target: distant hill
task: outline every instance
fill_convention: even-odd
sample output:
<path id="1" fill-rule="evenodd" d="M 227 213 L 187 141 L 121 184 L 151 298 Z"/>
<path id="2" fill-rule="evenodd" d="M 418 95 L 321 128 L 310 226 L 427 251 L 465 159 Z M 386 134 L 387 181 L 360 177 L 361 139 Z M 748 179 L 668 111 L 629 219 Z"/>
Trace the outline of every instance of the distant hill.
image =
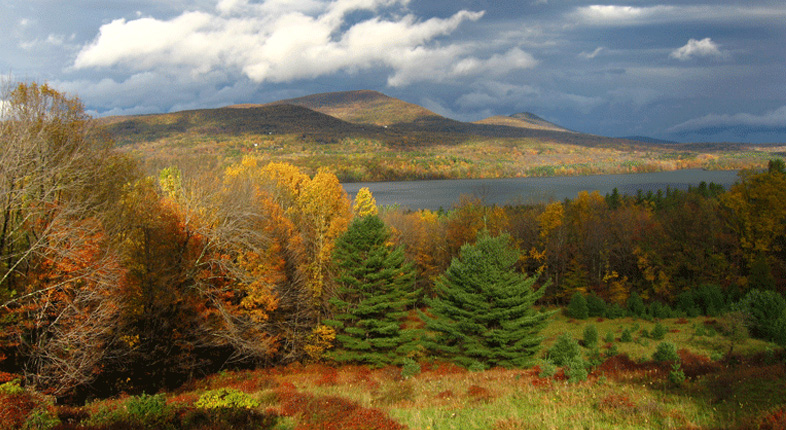
<path id="1" fill-rule="evenodd" d="M 277 104 L 234 109 L 223 108 L 183 111 L 174 113 L 104 118 L 100 120 L 118 144 L 136 143 L 146 141 L 153 141 L 180 135 L 199 135 L 206 136 L 254 134 L 259 135 L 302 134 L 321 140 L 327 140 L 349 136 L 368 137 L 380 137 L 383 131 L 382 127 L 354 124 L 304 107 L 287 104 Z"/>
<path id="2" fill-rule="evenodd" d="M 375 91 L 367 90 L 324 93 L 270 103 L 264 106 L 272 106 L 286 104 L 300 106 L 338 118 L 351 123 L 387 126 L 399 123 L 410 123 L 425 118 L 440 116 L 433 112 L 420 106 L 397 99 Z M 234 105 L 229 108 L 244 108 L 256 105 Z"/>
<path id="3" fill-rule="evenodd" d="M 664 140 L 645 136 L 641 136 L 635 135 L 637 136 L 631 136 L 622 137 L 620 138 L 645 143 L 660 144 L 677 144 L 680 142 Z"/>
<path id="4" fill-rule="evenodd" d="M 507 138 L 525 138 L 585 146 L 610 146 L 630 148 L 635 142 L 573 132 L 546 121 L 531 113 L 518 114 L 495 121 L 491 119 L 474 123 L 458 121 L 443 117 L 423 107 L 396 99 L 375 91 L 362 90 L 319 94 L 264 104 L 250 104 L 234 105 L 223 108 L 185 111 L 166 114 L 105 118 L 101 120 L 119 144 L 150 142 L 178 135 L 229 136 L 248 134 L 297 134 L 318 142 L 334 142 L 346 137 L 372 138 L 397 147 L 427 146 L 434 144 L 454 144 L 474 137 Z"/>
<path id="5" fill-rule="evenodd" d="M 507 116 L 494 116 L 478 121 L 474 122 L 475 124 L 494 125 L 522 128 L 541 130 L 545 130 L 567 132 L 571 132 L 571 131 L 545 120 L 534 114 L 525 112 Z"/>

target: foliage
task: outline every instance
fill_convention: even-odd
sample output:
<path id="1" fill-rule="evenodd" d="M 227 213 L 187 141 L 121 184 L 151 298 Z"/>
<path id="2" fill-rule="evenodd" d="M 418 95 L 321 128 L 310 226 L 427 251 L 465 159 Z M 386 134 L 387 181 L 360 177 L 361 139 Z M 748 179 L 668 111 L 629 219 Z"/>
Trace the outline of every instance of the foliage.
<path id="1" fill-rule="evenodd" d="M 686 375 L 682 369 L 680 363 L 676 362 L 672 364 L 672 369 L 668 375 L 668 379 L 672 386 L 677 387 L 681 387 L 684 383 L 686 379 Z"/>
<path id="2" fill-rule="evenodd" d="M 655 326 L 650 333 L 650 337 L 653 339 L 658 340 L 662 340 L 668 332 L 668 330 L 661 322 L 657 322 Z"/>
<path id="3" fill-rule="evenodd" d="M 657 362 L 679 362 L 681 357 L 677 354 L 677 350 L 675 344 L 671 342 L 662 342 L 657 345 L 656 350 L 653 354 L 653 360 Z"/>
<path id="4" fill-rule="evenodd" d="M 596 346 L 598 342 L 599 334 L 598 336 L 598 331 L 595 325 L 591 324 L 585 326 L 582 336 L 583 344 L 584 348 L 592 348 Z"/>
<path id="5" fill-rule="evenodd" d="M 533 289 L 536 278 L 527 278 L 514 270 L 519 257 L 517 251 L 511 247 L 509 237 L 484 235 L 473 245 L 462 246 L 459 257 L 454 259 L 446 272 L 437 282 L 439 296 L 433 299 L 427 299 L 429 315 L 423 314 L 427 329 L 435 333 L 434 337 L 424 341 L 426 348 L 448 357 L 458 363 L 467 366 L 477 361 L 491 366 L 522 366 L 529 362 L 539 348 L 541 338 L 538 334 L 551 314 L 539 312 L 533 308 L 535 301 L 542 296 L 545 288 Z"/>
<path id="6" fill-rule="evenodd" d="M 643 300 L 639 294 L 635 291 L 631 293 L 631 294 L 626 304 L 627 309 L 629 314 L 633 316 L 641 317 L 645 315 L 646 309 Z"/>
<path id="7" fill-rule="evenodd" d="M 381 219 L 376 214 L 355 218 L 345 233 L 339 237 L 335 246 L 334 259 L 338 276 L 335 281 L 340 285 L 330 302 L 335 309 L 333 319 L 322 321 L 336 330 L 336 346 L 328 355 L 331 359 L 340 362 L 355 362 L 377 366 L 398 362 L 414 347 L 414 339 L 412 330 L 402 330 L 400 326 L 406 310 L 413 303 L 417 292 L 413 290 L 414 272 L 412 265 L 406 262 L 402 248 L 391 248 L 388 243 L 390 234 Z"/>
<path id="8" fill-rule="evenodd" d="M 568 381 L 574 383 L 584 381 L 586 380 L 588 376 L 587 365 L 581 357 L 574 357 L 565 363 L 565 373 L 568 378 Z"/>
<path id="9" fill-rule="evenodd" d="M 559 336 L 553 346 L 548 352 L 548 359 L 556 365 L 559 366 L 564 366 L 569 364 L 573 359 L 581 359 L 581 350 L 577 341 L 568 333 L 564 333 Z"/>
<path id="10" fill-rule="evenodd" d="M 401 378 L 407 379 L 416 376 L 421 373 L 421 367 L 419 363 L 411 358 L 406 358 L 403 362 L 401 370 Z"/>
<path id="11" fill-rule="evenodd" d="M 605 301 L 594 293 L 590 293 L 586 298 L 587 309 L 589 317 L 603 317 L 607 316 L 606 313 L 607 305 Z"/>
<path id="12" fill-rule="evenodd" d="M 776 325 L 779 319 L 786 310 L 786 299 L 779 293 L 771 291 L 750 290 L 736 306 L 736 309 L 746 315 L 750 332 L 752 336 L 764 339 L 771 340 L 776 339 L 780 334 Z"/>
<path id="13" fill-rule="evenodd" d="M 588 309 L 587 302 L 582 293 L 578 292 L 574 293 L 566 310 L 567 315 L 574 318 L 579 319 L 586 319 L 589 315 Z"/>
<path id="14" fill-rule="evenodd" d="M 215 390 L 210 390 L 201 395 L 194 405 L 199 408 L 208 409 L 253 409 L 259 407 L 260 403 L 249 395 L 236 389 L 228 388 L 223 388 Z"/>

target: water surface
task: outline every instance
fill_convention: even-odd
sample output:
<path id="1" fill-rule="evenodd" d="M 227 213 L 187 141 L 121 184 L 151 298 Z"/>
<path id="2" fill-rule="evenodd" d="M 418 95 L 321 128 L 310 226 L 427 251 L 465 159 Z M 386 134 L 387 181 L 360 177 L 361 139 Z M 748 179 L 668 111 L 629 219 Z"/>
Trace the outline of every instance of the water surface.
<path id="1" fill-rule="evenodd" d="M 385 182 L 363 182 L 343 184 L 344 189 L 352 198 L 361 187 L 368 187 L 380 206 L 398 205 L 411 209 L 448 209 L 458 203 L 462 195 L 477 197 L 487 204 L 505 205 L 510 204 L 531 204 L 575 198 L 580 191 L 597 191 L 602 195 L 609 193 L 616 187 L 621 194 L 635 195 L 640 188 L 643 192 L 663 190 L 667 188 L 686 190 L 690 186 L 696 186 L 703 181 L 707 183 L 713 182 L 722 185 L 727 189 L 737 181 L 737 171 L 709 171 L 698 169 L 689 169 L 669 172 L 536 178 L 441 180 Z"/>

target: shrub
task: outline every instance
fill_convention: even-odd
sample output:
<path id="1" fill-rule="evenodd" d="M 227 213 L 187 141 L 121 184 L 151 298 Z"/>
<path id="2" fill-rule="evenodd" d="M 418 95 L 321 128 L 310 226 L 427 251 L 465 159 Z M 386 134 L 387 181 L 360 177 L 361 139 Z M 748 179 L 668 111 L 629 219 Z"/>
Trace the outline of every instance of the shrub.
<path id="1" fill-rule="evenodd" d="M 597 329 L 594 324 L 589 324 L 584 328 L 582 340 L 585 348 L 591 348 L 597 345 L 598 341 L 598 333 Z"/>
<path id="2" fill-rule="evenodd" d="M 781 294 L 774 291 L 762 291 L 753 289 L 737 304 L 736 309 L 746 315 L 748 322 L 751 335 L 755 337 L 770 340 L 774 340 L 780 335 L 777 332 L 777 325 L 778 321 L 786 309 L 786 301 Z"/>
<path id="3" fill-rule="evenodd" d="M 548 355 L 550 360 L 557 366 L 564 366 L 572 359 L 581 357 L 581 350 L 577 341 L 571 337 L 569 333 L 564 333 L 559 336 L 557 340 L 550 350 Z"/>
<path id="4" fill-rule="evenodd" d="M 85 423 L 89 426 L 105 426 L 122 428 L 127 427 L 143 429 L 157 429 L 165 427 L 173 418 L 173 411 L 167 406 L 164 394 L 152 395 L 143 394 L 139 396 L 133 396 L 113 402 L 103 402 Z"/>
<path id="5" fill-rule="evenodd" d="M 541 378 L 549 378 L 555 375 L 557 371 L 557 367 L 554 363 L 549 360 L 544 360 L 539 364 L 540 370 L 538 376 Z"/>
<path id="6" fill-rule="evenodd" d="M 639 294 L 635 291 L 631 293 L 631 294 L 626 304 L 628 313 L 632 316 L 640 317 L 644 316 L 646 312 L 646 308 L 644 304 L 643 300 Z"/>
<path id="7" fill-rule="evenodd" d="M 228 388 L 222 388 L 215 390 L 211 390 L 203 394 L 195 403 L 196 407 L 204 409 L 221 409 L 225 408 L 240 409 L 253 409 L 260 406 L 259 402 L 248 394 L 236 389 Z"/>
<path id="8" fill-rule="evenodd" d="M 586 363 L 579 357 L 574 357 L 567 362 L 565 366 L 565 374 L 567 377 L 569 382 L 578 382 L 587 380 L 588 374 Z"/>
<path id="9" fill-rule="evenodd" d="M 620 340 L 622 342 L 631 342 L 633 341 L 631 329 L 627 328 L 624 328 L 621 335 Z"/>
<path id="10" fill-rule="evenodd" d="M 651 338 L 657 340 L 662 340 L 668 332 L 667 328 L 662 324 L 659 321 L 652 330 L 650 334 Z"/>
<path id="11" fill-rule="evenodd" d="M 606 318 L 612 319 L 621 318 L 625 316 L 626 312 L 619 304 L 615 303 L 610 305 L 606 307 Z"/>
<path id="12" fill-rule="evenodd" d="M 604 341 L 607 343 L 610 343 L 614 342 L 615 338 L 614 334 L 612 331 L 608 331 L 604 337 Z"/>
<path id="13" fill-rule="evenodd" d="M 593 293 L 591 293 L 586 297 L 586 301 L 588 312 L 589 317 L 605 317 L 606 313 L 607 305 L 604 300 Z"/>
<path id="14" fill-rule="evenodd" d="M 676 346 L 670 342 L 663 342 L 657 345 L 655 353 L 653 355 L 653 360 L 657 362 L 679 362 L 680 358 L 677 352 Z"/>
<path id="15" fill-rule="evenodd" d="M 684 383 L 686 376 L 679 363 L 676 362 L 672 364 L 672 369 L 669 373 L 668 377 L 669 381 L 672 385 L 676 387 L 680 387 Z"/>
<path id="16" fill-rule="evenodd" d="M 650 304 L 649 311 L 649 315 L 652 317 L 661 319 L 664 318 L 671 318 L 674 312 L 671 307 L 658 301 L 655 301 Z"/>
<path id="17" fill-rule="evenodd" d="M 408 359 L 405 359 L 401 369 L 401 378 L 407 379 L 415 376 L 421 373 L 421 367 L 419 363 L 409 357 Z"/>
<path id="18" fill-rule="evenodd" d="M 587 302 L 583 295 L 579 292 L 576 292 L 572 297 L 570 302 L 566 310 L 567 316 L 578 319 L 585 319 L 589 316 Z"/>

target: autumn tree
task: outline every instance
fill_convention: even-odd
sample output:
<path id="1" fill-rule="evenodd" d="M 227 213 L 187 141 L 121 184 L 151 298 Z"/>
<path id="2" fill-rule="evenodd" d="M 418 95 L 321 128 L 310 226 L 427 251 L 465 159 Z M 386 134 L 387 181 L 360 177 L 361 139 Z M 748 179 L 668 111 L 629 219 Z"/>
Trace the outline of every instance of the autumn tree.
<path id="1" fill-rule="evenodd" d="M 345 233 L 338 238 L 334 254 L 334 260 L 336 265 L 338 289 L 330 301 L 334 312 L 333 319 L 324 322 L 336 330 L 336 345 L 328 357 L 339 362 L 355 362 L 379 366 L 397 362 L 406 356 L 407 348 L 414 349 L 414 339 L 411 330 L 404 330 L 400 327 L 407 308 L 415 301 L 414 280 L 414 267 L 405 260 L 402 246 L 392 248 L 388 241 L 390 234 L 381 219 L 375 215 L 366 215 L 354 219 Z"/>
<path id="2" fill-rule="evenodd" d="M 55 394 L 62 394 L 75 386 L 89 384 L 100 371 L 100 364 L 115 335 L 113 328 L 117 310 L 113 290 L 122 274 L 117 258 L 108 245 L 107 232 L 113 224 L 110 209 L 119 196 L 124 182 L 136 177 L 131 163 L 114 153 L 111 140 L 96 131 L 78 99 L 69 97 L 46 85 L 22 83 L 4 89 L 0 99 L 0 172 L 0 311 L 3 323 L 2 349 L 11 357 L 3 365 L 26 374 L 29 382 Z"/>
<path id="3" fill-rule="evenodd" d="M 782 253 L 786 235 L 786 174 L 781 170 L 782 163 L 770 163 L 770 169 L 764 172 L 744 171 L 740 173 L 740 179 L 721 199 L 722 204 L 729 212 L 727 222 L 732 231 L 737 235 L 744 259 L 749 270 L 757 264 L 770 264 L 775 255 Z M 765 259 L 758 263 L 756 259 Z"/>
<path id="4" fill-rule="evenodd" d="M 436 353 L 465 366 L 473 365 L 514 367 L 526 365 L 534 356 L 542 339 L 539 334 L 551 313 L 539 313 L 533 306 L 536 300 L 543 295 L 544 288 L 534 289 L 536 278 L 527 277 L 516 271 L 515 266 L 519 258 L 518 252 L 510 243 L 510 237 L 503 235 L 494 237 L 485 234 L 474 244 L 463 245 L 460 253 L 437 283 L 439 294 L 436 298 L 425 301 L 429 306 L 427 313 L 421 314 L 428 330 L 434 333 L 434 337 L 424 341 L 425 346 Z"/>
<path id="5" fill-rule="evenodd" d="M 331 256 L 336 238 L 345 231 L 351 218 L 350 202 L 335 176 L 322 169 L 312 178 L 293 166 L 285 163 L 271 163 L 260 167 L 255 159 L 246 158 L 240 164 L 228 167 L 225 175 L 229 181 L 241 180 L 254 190 L 255 199 L 263 203 L 263 210 L 269 218 L 266 228 L 270 238 L 274 238 L 278 248 L 277 253 L 281 259 L 282 281 L 276 283 L 274 290 L 277 300 L 277 310 L 272 313 L 270 323 L 274 325 L 280 341 L 280 352 L 289 360 L 302 358 L 310 342 L 322 343 L 318 338 L 322 320 L 328 313 L 328 300 L 334 292 L 334 288 Z"/>

